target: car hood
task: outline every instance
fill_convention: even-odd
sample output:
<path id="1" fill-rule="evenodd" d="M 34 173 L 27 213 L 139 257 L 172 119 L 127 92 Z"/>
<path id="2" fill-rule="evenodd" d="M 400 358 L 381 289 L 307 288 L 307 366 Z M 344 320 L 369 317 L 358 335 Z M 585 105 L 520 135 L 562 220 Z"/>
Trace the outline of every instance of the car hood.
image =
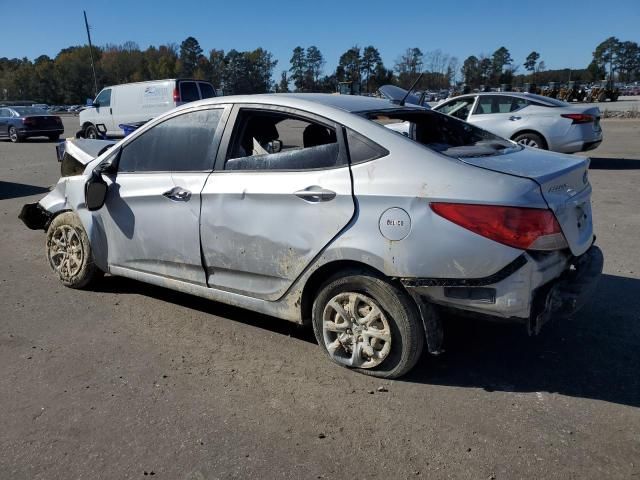
<path id="1" fill-rule="evenodd" d="M 86 165 L 112 146 L 118 142 L 114 141 L 76 138 L 68 139 L 57 147 L 58 151 L 58 158 L 61 159 L 65 151 L 67 153 L 84 165 Z"/>
<path id="2" fill-rule="evenodd" d="M 591 186 L 588 179 L 589 158 L 525 148 L 519 151 L 502 155 L 460 158 L 460 161 L 470 165 L 506 174 L 530 179 L 536 182 L 540 187 L 542 195 L 549 207 L 555 214 L 573 254 L 577 256 L 585 252 L 593 242 L 593 232 L 591 210 Z"/>

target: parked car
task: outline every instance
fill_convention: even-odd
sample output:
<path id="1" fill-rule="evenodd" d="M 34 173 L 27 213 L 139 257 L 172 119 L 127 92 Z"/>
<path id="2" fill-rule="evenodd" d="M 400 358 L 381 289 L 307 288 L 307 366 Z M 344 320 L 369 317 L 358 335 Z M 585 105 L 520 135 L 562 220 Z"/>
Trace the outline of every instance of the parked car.
<path id="1" fill-rule="evenodd" d="M 68 140 L 62 163 L 63 174 L 55 188 L 37 203 L 24 205 L 20 217 L 29 228 L 45 230 L 48 262 L 64 286 L 82 289 L 108 272 L 312 326 L 320 346 L 334 362 L 378 377 L 395 378 L 409 371 L 420 357 L 424 343 L 431 354 L 442 351 L 442 307 L 521 323 L 534 335 L 547 320 L 573 314 L 588 298 L 602 269 L 603 255 L 594 244 L 587 159 L 525 148 L 464 122 L 420 107 L 404 106 L 369 97 L 313 94 L 280 94 L 214 98 L 195 102 L 161 115 L 117 143 L 80 139 Z M 382 126 L 388 119 L 411 122 L 411 137 L 402 136 Z"/>
<path id="2" fill-rule="evenodd" d="M 595 149 L 604 140 L 600 123 L 600 111 L 597 107 L 572 105 L 552 98 L 526 93 L 504 92 L 502 93 L 477 93 L 458 96 L 432 107 L 436 111 L 451 115 L 487 130 L 501 137 L 513 140 L 526 146 L 550 150 L 563 153 L 571 153 Z"/>
<path id="3" fill-rule="evenodd" d="M 53 141 L 57 141 L 62 133 L 64 133 L 64 128 L 60 117 L 55 115 L 51 115 L 46 111 L 36 107 L 20 106 L 9 106 L 7 107 L 0 107 L 0 139 L 8 139 L 15 143 L 20 142 L 28 138 L 45 136 Z"/>
<path id="4" fill-rule="evenodd" d="M 79 119 L 81 128 L 86 138 L 98 138 L 100 133 L 105 132 L 106 136 L 113 137 L 124 137 L 124 132 L 118 125 L 144 122 L 185 103 L 216 96 L 214 87 L 208 82 L 188 79 L 169 79 L 125 84 L 104 88 L 88 108 L 80 111 Z"/>

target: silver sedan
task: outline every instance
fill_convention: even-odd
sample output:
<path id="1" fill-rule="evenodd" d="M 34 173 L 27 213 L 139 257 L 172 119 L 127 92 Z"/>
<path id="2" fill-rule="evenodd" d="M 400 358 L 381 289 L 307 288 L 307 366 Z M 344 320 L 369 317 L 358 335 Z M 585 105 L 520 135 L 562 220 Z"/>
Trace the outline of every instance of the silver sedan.
<path id="1" fill-rule="evenodd" d="M 600 124 L 600 112 L 599 107 L 574 105 L 554 99 L 534 94 L 504 92 L 500 93 L 483 93 L 462 95 L 449 99 L 435 106 L 434 110 L 459 118 L 504 138 L 510 139 L 526 146 L 545 149 L 563 153 L 571 153 L 595 149 L 602 141 L 603 136 Z"/>
<path id="2" fill-rule="evenodd" d="M 219 97 L 189 104 L 160 116 L 118 143 L 95 140 L 70 140 L 58 151 L 63 175 L 53 190 L 37 203 L 25 205 L 20 216 L 30 229 L 45 229 L 47 261 L 63 285 L 82 289 L 108 272 L 312 326 L 319 344 L 335 363 L 372 375 L 393 379 L 411 370 L 425 348 L 434 354 L 442 352 L 443 326 L 451 309 L 523 324 L 534 335 L 548 319 L 573 314 L 586 300 L 602 268 L 602 255 L 594 242 L 586 159 L 527 149 L 452 117 L 418 107 L 402 107 L 381 99 L 313 94 Z M 409 123 L 408 137 L 385 127 L 392 123 Z"/>

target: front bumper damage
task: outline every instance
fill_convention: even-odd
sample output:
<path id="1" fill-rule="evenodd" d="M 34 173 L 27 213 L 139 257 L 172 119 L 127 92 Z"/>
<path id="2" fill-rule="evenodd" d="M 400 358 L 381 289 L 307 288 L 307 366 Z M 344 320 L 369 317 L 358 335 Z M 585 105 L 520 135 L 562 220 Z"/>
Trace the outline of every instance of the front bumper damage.
<path id="1" fill-rule="evenodd" d="M 579 257 L 574 257 L 561 252 L 555 252 L 540 254 L 526 252 L 501 270 L 490 276 L 476 279 L 399 278 L 414 299 L 492 318 L 525 324 L 530 335 L 538 334 L 542 326 L 553 318 L 567 317 L 577 312 L 592 294 L 603 268 L 603 256 L 601 250 L 593 244 L 589 250 Z"/>

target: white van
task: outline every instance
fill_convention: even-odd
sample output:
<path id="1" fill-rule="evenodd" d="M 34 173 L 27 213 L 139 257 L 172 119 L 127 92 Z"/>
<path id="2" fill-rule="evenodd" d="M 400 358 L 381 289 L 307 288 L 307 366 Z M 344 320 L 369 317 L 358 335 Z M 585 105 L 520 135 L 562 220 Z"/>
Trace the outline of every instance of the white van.
<path id="1" fill-rule="evenodd" d="M 80 112 L 79 116 L 81 129 L 86 138 L 98 138 L 98 132 L 105 132 L 108 137 L 124 137 L 124 132 L 118 125 L 127 124 L 147 121 L 165 112 L 185 103 L 216 96 L 215 90 L 211 83 L 202 80 L 184 79 L 166 79 L 160 80 L 132 83 L 106 87 L 97 96 L 92 105 Z"/>

